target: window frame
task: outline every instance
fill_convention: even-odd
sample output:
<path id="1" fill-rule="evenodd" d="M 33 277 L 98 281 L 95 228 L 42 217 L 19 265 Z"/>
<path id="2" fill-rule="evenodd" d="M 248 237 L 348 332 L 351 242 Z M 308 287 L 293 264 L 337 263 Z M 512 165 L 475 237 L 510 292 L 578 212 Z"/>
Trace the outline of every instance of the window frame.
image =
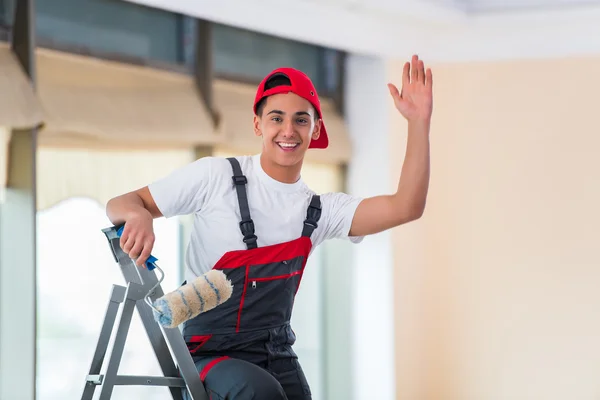
<path id="1" fill-rule="evenodd" d="M 36 47 L 43 48 L 79 55 L 128 64 L 147 67 L 190 75 L 193 75 L 193 69 L 185 63 L 185 37 L 184 20 L 187 16 L 177 13 L 165 11 L 163 12 L 171 14 L 176 18 L 176 42 L 172 45 L 176 46 L 177 59 L 177 63 L 174 63 L 130 55 L 125 53 L 100 50 L 86 45 L 78 45 L 65 43 L 40 35 L 36 35 Z M 136 5 L 142 9 L 146 7 L 141 5 Z M 0 28 L 2 27 L 0 22 Z"/>
<path id="2" fill-rule="evenodd" d="M 330 99 L 334 102 L 337 111 L 340 115 L 344 116 L 344 106 L 343 102 L 344 94 L 345 66 L 346 53 L 337 49 L 328 49 L 321 46 L 311 45 L 317 48 L 319 53 L 319 67 L 319 74 L 326 74 L 326 68 L 324 59 L 326 51 L 331 50 L 335 51 L 336 57 L 336 73 L 337 81 L 335 85 L 336 89 L 332 92 L 320 90 L 319 97 Z M 246 84 L 257 85 L 260 83 L 260 79 L 254 78 L 239 74 L 223 73 L 215 70 L 214 65 L 209 66 L 213 71 L 213 78 Z M 231 27 L 232 28 L 248 32 L 255 35 L 257 32 L 237 27 Z M 281 39 L 290 43 L 304 43 L 289 39 Z M 211 28 L 216 24 L 209 21 Z M 212 42 L 204 45 L 212 46 Z M 203 38 L 206 40 L 212 40 L 212 38 Z M 269 35 L 258 33 L 263 36 L 269 36 Z"/>

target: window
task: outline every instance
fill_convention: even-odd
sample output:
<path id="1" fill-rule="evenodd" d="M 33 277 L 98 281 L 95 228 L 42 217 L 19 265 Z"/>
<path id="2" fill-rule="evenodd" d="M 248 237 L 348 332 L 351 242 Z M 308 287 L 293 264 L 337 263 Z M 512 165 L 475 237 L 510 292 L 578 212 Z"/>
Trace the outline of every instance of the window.
<path id="1" fill-rule="evenodd" d="M 0 25 L 7 27 L 11 27 L 14 14 L 15 0 L 0 0 Z"/>
<path id="2" fill-rule="evenodd" d="M 38 324 L 37 347 L 38 351 L 37 370 L 37 399 L 42 400 L 80 398 L 84 387 L 85 378 L 88 373 L 113 284 L 124 285 L 124 280 L 109 248 L 108 242 L 101 230 L 111 225 L 105 215 L 104 207 L 94 200 L 83 198 L 70 198 L 51 208 L 38 212 Z M 179 224 L 177 218 L 167 219 L 162 218 L 155 220 L 156 245 L 153 251 L 165 273 L 163 289 L 167 292 L 178 286 L 181 280 L 179 268 L 180 258 Z M 132 321 L 118 374 L 145 375 L 162 375 L 137 311 Z M 111 400 L 132 399 L 160 400 L 169 397 L 169 390 L 163 387 L 116 386 Z M 104 371 L 109 355 L 107 354 L 104 365 Z"/>
<path id="3" fill-rule="evenodd" d="M 153 8 L 146 7 L 118 0 L 44 0 L 36 3 L 36 21 L 39 45 L 80 53 L 93 53 L 117 55 L 137 59 L 173 64 L 183 64 L 181 41 L 181 16 L 176 14 Z"/>
<path id="4" fill-rule="evenodd" d="M 13 23 L 15 2 L 14 0 L 0 0 L 0 40 L 7 40 L 9 36 L 11 29 L 12 23 Z"/>
<path id="5" fill-rule="evenodd" d="M 306 73 L 311 79 L 322 96 L 332 96 L 338 89 L 338 81 L 341 65 L 338 51 L 308 44 L 276 37 L 218 24 L 213 24 L 212 38 L 214 70 L 216 76 L 227 79 L 254 82 L 258 83 L 263 77 L 275 68 L 287 66 L 299 69 Z"/>

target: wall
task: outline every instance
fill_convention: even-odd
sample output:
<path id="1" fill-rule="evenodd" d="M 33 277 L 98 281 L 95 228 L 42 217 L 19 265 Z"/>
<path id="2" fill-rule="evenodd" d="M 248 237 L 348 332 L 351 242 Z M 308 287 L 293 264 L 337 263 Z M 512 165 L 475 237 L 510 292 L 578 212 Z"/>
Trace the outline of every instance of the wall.
<path id="1" fill-rule="evenodd" d="M 362 243 L 347 247 L 351 254 L 346 270 L 352 274 L 349 283 L 350 288 L 345 294 L 351 303 L 350 327 L 352 374 L 352 382 L 347 383 L 352 391 L 350 399 L 368 399 L 389 400 L 394 398 L 394 353 L 393 264 L 390 232 L 385 232 L 378 235 L 366 237 Z M 350 55 L 347 60 L 345 97 L 346 111 L 345 115 L 353 145 L 353 157 L 348 172 L 348 193 L 365 197 L 387 193 L 395 186 L 389 184 L 390 159 L 385 152 L 389 147 L 389 120 L 385 111 L 391 102 L 386 85 L 386 66 L 383 60 L 373 57 Z"/>
<path id="2" fill-rule="evenodd" d="M 600 397 L 600 350 L 597 339 L 600 335 L 600 292 L 597 287 L 600 279 L 597 233 L 600 222 L 600 176 L 598 108 L 600 58 L 434 65 L 435 108 L 432 129 L 432 176 L 429 202 L 424 219 L 393 232 L 395 272 L 397 399 L 438 400 L 592 400 Z M 388 65 L 398 83 L 401 79 L 402 61 Z M 399 171 L 402 158 L 392 159 L 391 173 Z M 399 118 L 391 118 L 391 125 L 402 131 L 404 125 Z M 391 137 L 399 148 L 403 139 Z"/>

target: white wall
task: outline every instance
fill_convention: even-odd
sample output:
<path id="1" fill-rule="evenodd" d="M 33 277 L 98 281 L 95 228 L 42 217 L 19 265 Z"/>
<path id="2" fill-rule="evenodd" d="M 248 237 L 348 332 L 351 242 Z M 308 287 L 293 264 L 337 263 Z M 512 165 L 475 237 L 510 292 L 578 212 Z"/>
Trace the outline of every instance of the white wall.
<path id="1" fill-rule="evenodd" d="M 352 327 L 349 333 L 352 337 L 353 375 L 353 399 L 366 399 L 390 400 L 395 398 L 394 363 L 393 259 L 389 232 L 365 238 L 361 244 L 353 246 L 353 263 L 347 269 L 353 273 L 350 291 L 352 298 Z M 390 101 L 386 85 L 386 67 L 384 59 L 351 55 L 347 60 L 347 79 L 345 91 L 346 117 L 354 148 L 354 156 L 348 172 L 348 192 L 360 196 L 370 196 L 387 193 L 391 190 L 389 177 L 390 161 L 388 156 L 389 140 L 389 125 L 387 109 Z"/>
<path id="2" fill-rule="evenodd" d="M 600 57 L 490 63 L 434 65 L 435 102 L 431 136 L 432 148 L 432 172 L 428 204 L 423 218 L 416 225 L 394 231 L 393 241 L 396 252 L 397 378 L 398 400 L 598 400 L 600 393 L 600 311 L 598 232 L 600 224 L 600 130 L 597 118 Z M 401 71 L 402 62 L 390 63 L 390 71 Z"/>

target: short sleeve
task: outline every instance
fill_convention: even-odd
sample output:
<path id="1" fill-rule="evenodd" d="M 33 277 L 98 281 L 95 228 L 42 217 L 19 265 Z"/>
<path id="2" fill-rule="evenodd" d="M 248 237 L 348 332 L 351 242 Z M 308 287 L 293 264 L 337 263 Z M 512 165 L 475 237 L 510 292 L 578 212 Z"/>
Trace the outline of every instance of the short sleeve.
<path id="1" fill-rule="evenodd" d="M 149 190 L 158 208 L 164 217 L 168 218 L 179 215 L 186 215 L 198 212 L 202 209 L 206 200 L 211 178 L 212 157 L 203 157 L 191 163 L 172 172 L 168 175 L 148 185 Z"/>
<path id="2" fill-rule="evenodd" d="M 351 237 L 349 235 L 356 209 L 362 200 L 362 198 L 349 195 L 345 193 L 337 192 L 339 193 L 326 193 L 321 196 L 323 211 L 323 216 L 325 216 L 325 226 L 324 239 L 348 239 L 354 243 L 358 243 L 362 241 L 364 237 Z"/>

